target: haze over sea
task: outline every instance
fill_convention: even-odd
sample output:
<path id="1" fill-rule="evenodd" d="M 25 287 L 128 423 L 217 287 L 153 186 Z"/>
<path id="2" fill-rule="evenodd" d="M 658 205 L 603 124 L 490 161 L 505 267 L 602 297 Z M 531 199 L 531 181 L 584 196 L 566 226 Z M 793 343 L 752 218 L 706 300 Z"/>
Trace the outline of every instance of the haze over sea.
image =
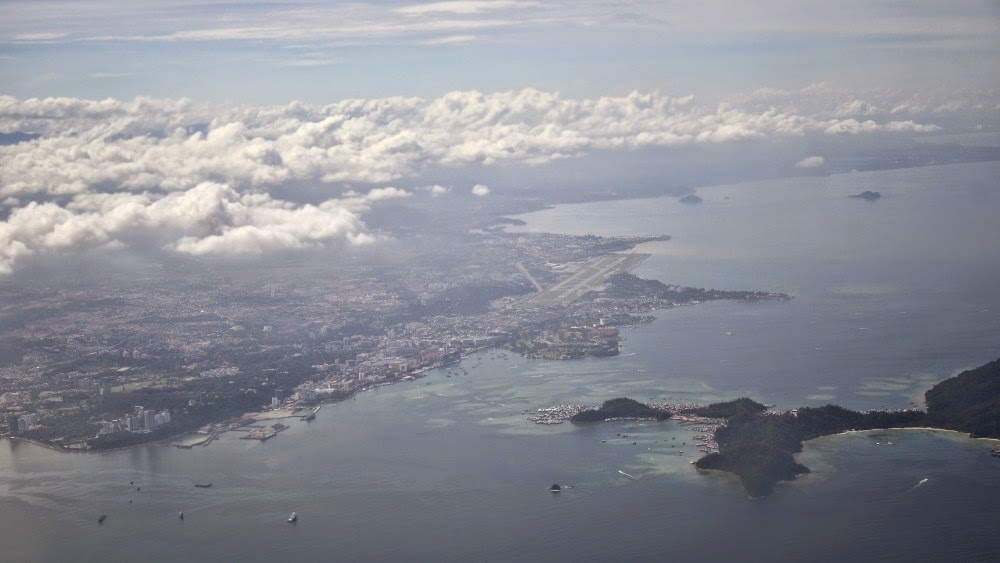
<path id="1" fill-rule="evenodd" d="M 990 443 L 955 434 L 917 430 L 850 434 L 813 440 L 798 459 L 814 471 L 763 500 L 748 501 L 738 482 L 722 474 L 699 475 L 689 463 L 700 455 L 689 440 L 694 430 L 674 423 L 542 427 L 530 423 L 522 412 L 561 403 L 596 403 L 619 396 L 675 402 L 708 402 L 746 395 L 782 409 L 831 403 L 860 408 L 919 406 L 924 390 L 942 379 L 1000 356 L 1000 278 L 999 163 L 988 162 L 768 181 L 698 189 L 703 204 L 689 205 L 672 198 L 567 205 L 526 215 L 527 231 L 604 235 L 671 234 L 671 241 L 646 244 L 636 250 L 652 254 L 636 274 L 686 286 L 785 291 L 796 296 L 791 302 L 711 303 L 657 312 L 657 321 L 628 329 L 621 356 L 565 362 L 529 361 L 501 351 L 485 351 L 418 381 L 385 387 L 324 407 L 313 423 L 299 422 L 268 442 L 243 441 L 230 432 L 207 448 L 181 449 L 153 446 L 99 454 L 65 454 L 10 440 L 0 445 L 0 537 L 6 560 L 505 560 L 761 559 L 802 560 L 994 560 L 1000 556 L 994 521 L 1000 512 L 1000 461 L 987 455 Z M 872 203 L 846 196 L 875 189 L 884 197 Z M 552 482 L 575 485 L 556 496 L 545 491 Z M 301 516 L 296 526 L 284 523 L 292 510 Z M 209 480 L 210 490 L 192 487 Z"/>

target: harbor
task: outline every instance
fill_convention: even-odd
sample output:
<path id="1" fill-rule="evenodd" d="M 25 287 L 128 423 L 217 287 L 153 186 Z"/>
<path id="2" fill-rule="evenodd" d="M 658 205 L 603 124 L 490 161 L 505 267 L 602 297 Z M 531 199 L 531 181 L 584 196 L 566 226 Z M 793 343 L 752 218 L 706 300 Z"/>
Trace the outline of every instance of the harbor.
<path id="1" fill-rule="evenodd" d="M 705 417 L 689 414 L 689 410 L 704 406 L 699 404 L 683 404 L 649 403 L 648 407 L 670 413 L 670 420 L 692 432 L 691 440 L 697 444 L 697 450 L 703 454 L 718 453 L 719 446 L 715 438 L 715 431 L 725 424 L 725 420 Z M 594 406 L 577 404 L 567 404 L 540 408 L 534 411 L 521 411 L 526 415 L 528 420 L 538 425 L 557 425 L 569 421 L 578 413 L 595 408 Z M 603 422 L 624 421 L 650 421 L 656 419 L 646 418 L 610 418 Z M 627 433 L 618 433 L 616 437 L 623 438 L 636 437 Z M 635 426 L 629 425 L 628 430 L 635 430 Z M 683 442 L 681 446 L 686 446 L 688 442 Z M 637 441 L 632 443 L 637 446 Z"/>

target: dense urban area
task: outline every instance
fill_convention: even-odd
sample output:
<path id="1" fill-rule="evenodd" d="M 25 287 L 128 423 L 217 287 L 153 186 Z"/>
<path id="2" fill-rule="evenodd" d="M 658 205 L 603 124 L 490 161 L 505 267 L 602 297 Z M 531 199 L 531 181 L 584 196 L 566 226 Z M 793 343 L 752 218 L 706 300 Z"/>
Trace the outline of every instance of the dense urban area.
<path id="1" fill-rule="evenodd" d="M 417 378 L 426 370 L 451 363 L 483 347 L 504 347 L 528 357 L 558 360 L 619 353 L 619 327 L 651 320 L 650 311 L 716 299 L 789 299 L 786 294 L 751 291 L 721 291 L 681 287 L 639 278 L 630 273 L 646 256 L 633 251 L 640 243 L 668 240 L 666 236 L 609 238 L 508 232 L 498 227 L 466 232 L 464 251 L 432 240 L 415 251 L 370 258 L 302 254 L 277 267 L 259 268 L 252 263 L 210 264 L 191 259 L 168 262 L 139 262 L 102 271 L 78 268 L 70 280 L 53 275 L 46 282 L 7 280 L 0 284 L 0 414 L 9 435 L 65 449 L 104 449 L 131 446 L 198 430 L 209 442 L 216 433 L 267 419 L 267 410 L 289 413 L 323 401 L 341 399 L 371 387 Z M 266 439 L 281 429 L 273 424 L 250 436 Z"/>

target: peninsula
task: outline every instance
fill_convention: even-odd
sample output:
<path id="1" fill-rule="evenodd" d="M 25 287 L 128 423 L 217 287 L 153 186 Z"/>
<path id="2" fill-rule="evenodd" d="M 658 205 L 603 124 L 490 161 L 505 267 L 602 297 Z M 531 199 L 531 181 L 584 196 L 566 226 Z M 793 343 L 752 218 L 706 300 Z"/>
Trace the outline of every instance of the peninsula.
<path id="1" fill-rule="evenodd" d="M 669 236 L 599 237 L 507 232 L 486 225 L 440 222 L 439 228 L 397 233 L 401 251 L 367 264 L 344 255 L 321 260 L 304 254 L 272 270 L 241 262 L 219 264 L 191 259 L 82 272 L 80 278 L 14 282 L 0 286 L 0 420 L 3 434 L 66 450 L 108 450 L 167 440 L 194 431 L 206 437 L 198 443 L 208 445 L 219 433 L 238 429 L 262 440 L 276 434 L 276 419 L 295 417 L 296 409 L 326 401 L 342 400 L 364 390 L 421 377 L 430 369 L 454 363 L 484 347 L 504 347 L 530 358 L 561 360 L 619 354 L 622 328 L 650 321 L 654 311 L 717 299 L 753 301 L 791 299 L 780 293 L 689 288 L 641 279 L 629 273 L 648 255 L 633 251 L 640 244 L 669 241 Z M 496 220 L 502 228 L 513 221 Z"/>
<path id="2" fill-rule="evenodd" d="M 936 385 L 925 394 L 927 410 L 855 411 L 832 405 L 815 408 L 802 408 L 784 413 L 769 413 L 766 407 L 745 398 L 685 411 L 702 416 L 726 418 L 726 423 L 714 432 L 720 451 L 704 456 L 695 463 L 698 468 L 732 472 L 740 477 L 742 484 L 752 498 L 768 495 L 779 481 L 793 480 L 798 475 L 806 473 L 810 470 L 795 461 L 794 454 L 801 451 L 803 441 L 848 431 L 897 428 L 930 427 L 969 433 L 973 437 L 1000 438 L 1000 359 L 964 372 Z"/>
<path id="3" fill-rule="evenodd" d="M 965 432 L 974 437 L 1000 438 L 1000 359 L 939 382 L 925 394 L 927 411 L 912 409 L 855 411 L 838 406 L 805 407 L 782 413 L 771 412 L 769 407 L 744 397 L 730 401 L 703 406 L 682 407 L 646 404 L 627 398 L 607 400 L 599 409 L 579 410 L 568 419 L 574 423 L 590 423 L 614 420 L 663 420 L 673 418 L 687 420 L 722 419 L 724 423 L 715 423 L 712 438 L 705 437 L 709 453 L 695 462 L 697 469 L 726 471 L 737 475 L 751 498 L 759 498 L 771 493 L 778 482 L 794 480 L 798 475 L 808 473 L 809 469 L 795 460 L 794 455 L 802 450 L 802 443 L 807 440 L 848 431 L 927 427 Z M 550 416 L 542 423 L 551 424 L 559 422 Z"/>

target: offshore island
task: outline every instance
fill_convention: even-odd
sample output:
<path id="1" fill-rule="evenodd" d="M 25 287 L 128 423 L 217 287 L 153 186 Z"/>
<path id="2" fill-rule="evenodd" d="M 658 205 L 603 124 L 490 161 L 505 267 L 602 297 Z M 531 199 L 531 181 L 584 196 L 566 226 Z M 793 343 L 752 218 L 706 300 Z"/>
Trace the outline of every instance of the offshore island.
<path id="1" fill-rule="evenodd" d="M 782 413 L 771 412 L 767 406 L 746 398 L 700 407 L 669 410 L 663 405 L 646 405 L 631 399 L 622 398 L 606 401 L 600 409 L 582 410 L 569 419 L 575 423 L 590 423 L 608 420 L 663 420 L 677 416 L 694 416 L 725 421 L 715 425 L 713 451 L 694 462 L 697 469 L 727 471 L 736 475 L 751 498 L 759 498 L 772 493 L 777 482 L 794 480 L 797 476 L 808 473 L 809 469 L 795 460 L 794 455 L 802 450 L 802 442 L 820 437 L 851 431 L 902 428 L 929 428 L 962 432 L 976 438 L 1000 438 L 1000 359 L 940 382 L 925 393 L 927 411 L 913 409 L 854 411 L 839 406 L 805 407 Z M 997 447 L 991 453 L 997 456 Z"/>

